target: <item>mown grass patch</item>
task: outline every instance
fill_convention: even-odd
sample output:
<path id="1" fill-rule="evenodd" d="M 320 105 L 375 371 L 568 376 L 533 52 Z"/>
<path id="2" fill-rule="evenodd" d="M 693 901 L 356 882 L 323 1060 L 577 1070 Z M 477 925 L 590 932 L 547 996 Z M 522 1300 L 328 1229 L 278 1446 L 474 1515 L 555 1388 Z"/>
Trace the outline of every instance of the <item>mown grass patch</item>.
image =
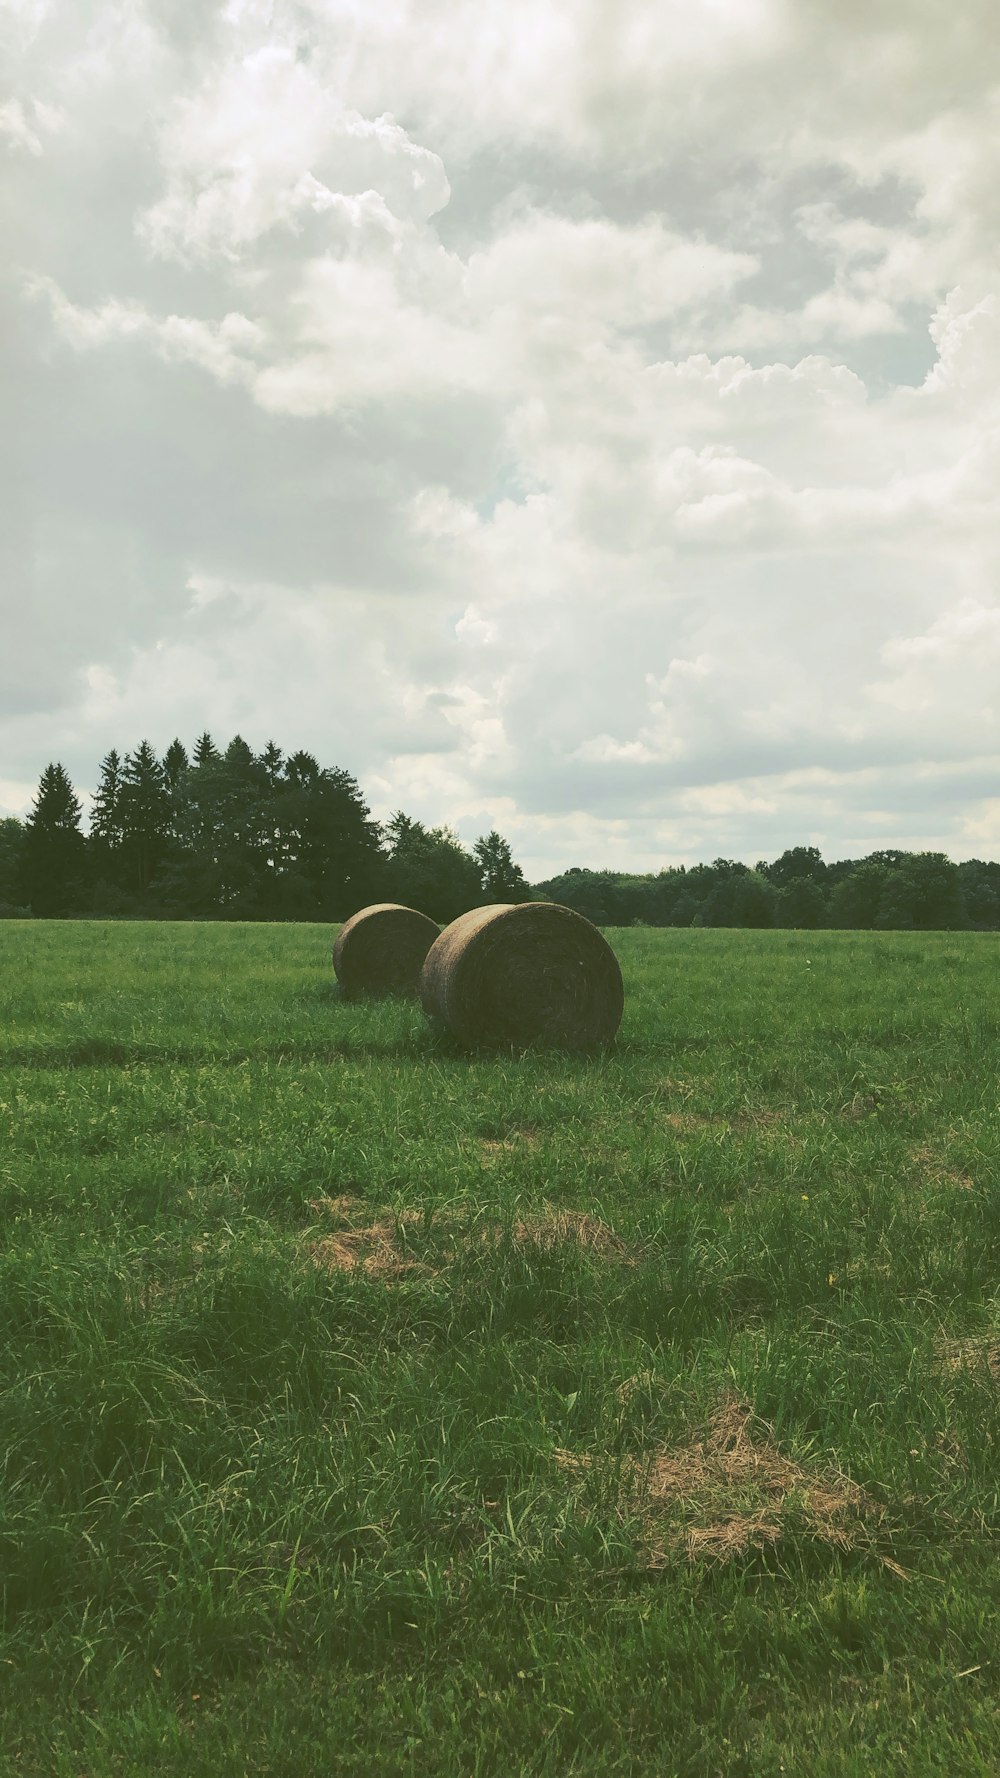
<path id="1" fill-rule="evenodd" d="M 315 928 L 7 924 L 0 927 L 0 1375 L 1 1773 L 364 1773 L 986 1773 L 995 1770 L 1000 1304 L 1000 1063 L 997 949 L 991 936 L 618 932 L 629 1000 L 618 1043 L 604 1057 L 465 1056 L 427 1026 L 412 1003 L 339 1003 L 332 993 L 329 932 Z"/>

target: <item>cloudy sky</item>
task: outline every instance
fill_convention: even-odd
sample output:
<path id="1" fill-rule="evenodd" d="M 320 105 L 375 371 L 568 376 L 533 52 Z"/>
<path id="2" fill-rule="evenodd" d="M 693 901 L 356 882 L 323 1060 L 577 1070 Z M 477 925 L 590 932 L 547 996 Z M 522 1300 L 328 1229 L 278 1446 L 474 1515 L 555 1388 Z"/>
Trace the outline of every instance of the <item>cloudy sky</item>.
<path id="1" fill-rule="evenodd" d="M 753 860 L 805 842 L 837 857 L 891 845 L 1000 856 L 1000 36 L 994 0 L 107 0 L 0 0 L 0 148 L 3 228 L 0 812 L 22 811 L 47 760 L 58 757 L 85 791 L 105 750 L 200 733 L 304 747 L 356 774 L 375 811 L 450 821 L 466 840 L 497 824 L 533 877 L 568 863 L 649 868 L 723 854 Z"/>

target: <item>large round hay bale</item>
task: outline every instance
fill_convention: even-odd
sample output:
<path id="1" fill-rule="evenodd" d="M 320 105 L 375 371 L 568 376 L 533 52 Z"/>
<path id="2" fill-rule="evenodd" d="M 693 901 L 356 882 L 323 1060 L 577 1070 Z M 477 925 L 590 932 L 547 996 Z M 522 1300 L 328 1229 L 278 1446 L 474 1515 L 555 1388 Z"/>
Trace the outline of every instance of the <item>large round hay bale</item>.
<path id="1" fill-rule="evenodd" d="M 417 990 L 422 966 L 428 950 L 439 934 L 439 927 L 423 913 L 398 904 L 375 904 L 358 911 L 341 926 L 333 947 L 333 966 L 343 991 L 348 996 L 364 994 L 379 996 L 397 993 L 411 993 Z"/>
<path id="2" fill-rule="evenodd" d="M 619 1027 L 624 1001 L 622 977 L 616 956 L 597 928 L 577 912 L 553 902 L 514 905 L 498 904 L 470 911 L 449 925 L 430 948 L 421 973 L 420 994 L 424 1009 L 466 1046 L 547 1043 L 575 1050 L 593 1050 L 610 1041 Z"/>

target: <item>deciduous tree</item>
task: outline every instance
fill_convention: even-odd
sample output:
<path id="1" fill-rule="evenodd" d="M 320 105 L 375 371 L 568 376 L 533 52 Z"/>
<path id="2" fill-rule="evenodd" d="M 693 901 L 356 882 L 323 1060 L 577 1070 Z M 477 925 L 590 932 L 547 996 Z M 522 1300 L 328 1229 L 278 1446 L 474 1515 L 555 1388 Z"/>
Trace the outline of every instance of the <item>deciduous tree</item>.
<path id="1" fill-rule="evenodd" d="M 387 876 L 392 898 L 415 908 L 441 923 L 447 923 L 482 901 L 480 866 L 462 845 L 453 831 L 446 827 L 430 828 L 398 812 L 389 823 L 387 833 L 389 848 Z"/>

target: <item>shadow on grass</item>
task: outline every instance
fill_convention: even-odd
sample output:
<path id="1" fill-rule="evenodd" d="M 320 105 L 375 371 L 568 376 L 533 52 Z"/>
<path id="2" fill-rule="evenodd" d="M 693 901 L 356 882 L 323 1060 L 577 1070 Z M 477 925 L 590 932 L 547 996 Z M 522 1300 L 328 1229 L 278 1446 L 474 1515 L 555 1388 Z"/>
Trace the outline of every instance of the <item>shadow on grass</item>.
<path id="1" fill-rule="evenodd" d="M 64 1043 L 15 1046 L 0 1052 L 0 1066 L 51 1070 L 140 1064 L 154 1066 L 196 1065 L 210 1062 L 219 1067 L 239 1067 L 251 1062 L 301 1063 L 333 1063 L 353 1057 L 403 1058 L 437 1053 L 444 1048 L 431 1031 L 407 1038 L 345 1037 L 340 1043 L 302 1041 L 228 1047 L 159 1044 L 97 1037 Z"/>

